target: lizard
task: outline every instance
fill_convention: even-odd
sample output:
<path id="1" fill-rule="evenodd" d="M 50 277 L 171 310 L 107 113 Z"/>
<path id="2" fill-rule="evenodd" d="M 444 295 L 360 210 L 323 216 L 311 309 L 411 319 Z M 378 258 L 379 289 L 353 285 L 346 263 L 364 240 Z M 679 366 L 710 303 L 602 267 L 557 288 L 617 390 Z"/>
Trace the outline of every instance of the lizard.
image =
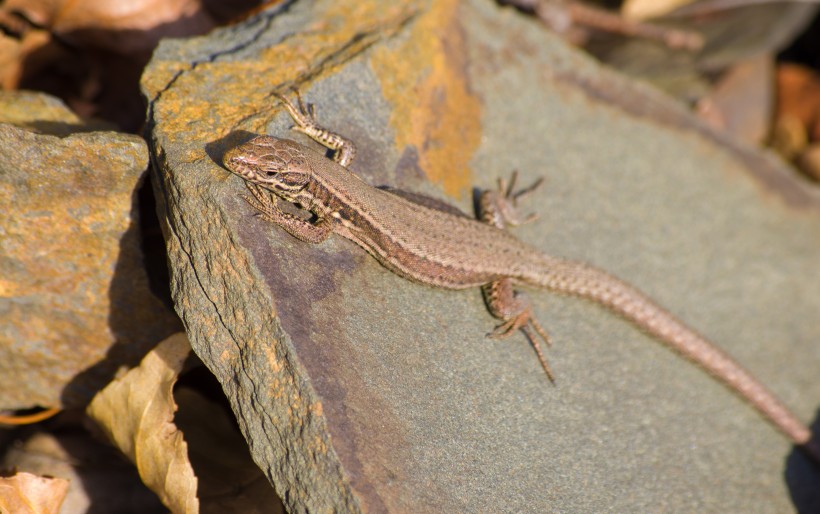
<path id="1" fill-rule="evenodd" d="M 772 392 L 725 352 L 696 332 L 633 286 L 590 264 L 547 255 L 514 237 L 504 228 L 532 220 L 534 216 L 520 217 L 516 202 L 540 184 L 514 192 L 515 173 L 509 183 L 500 179 L 498 190 L 483 191 L 476 200 L 477 219 L 444 202 L 427 196 L 371 186 L 347 168 L 357 154 L 354 142 L 317 124 L 313 104 L 304 104 L 297 91 L 298 106 L 279 93 L 274 93 L 295 123 L 292 129 L 306 135 L 332 152 L 332 158 L 291 140 L 261 134 L 224 152 L 224 167 L 244 180 L 251 195 L 243 197 L 263 219 L 274 223 L 299 240 L 318 245 L 334 233 L 355 242 L 393 273 L 415 282 L 445 289 L 481 288 L 490 314 L 502 321 L 488 337 L 505 338 L 521 329 L 528 339 L 550 381 L 555 378 L 541 350 L 538 337 L 550 344 L 548 335 L 535 318 L 528 299 L 515 286 L 532 286 L 561 294 L 583 298 L 609 309 L 706 371 L 747 402 L 820 465 L 820 444 L 810 431 Z M 292 204 L 306 216 L 284 212 L 277 204 L 280 200 Z"/>

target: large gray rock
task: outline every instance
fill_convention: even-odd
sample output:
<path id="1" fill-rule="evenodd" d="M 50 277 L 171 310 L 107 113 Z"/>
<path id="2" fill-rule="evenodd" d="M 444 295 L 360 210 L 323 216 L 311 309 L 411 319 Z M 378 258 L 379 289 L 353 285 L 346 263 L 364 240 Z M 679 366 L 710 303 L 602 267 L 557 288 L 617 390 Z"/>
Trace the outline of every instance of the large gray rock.
<path id="1" fill-rule="evenodd" d="M 455 5 L 451 2 L 295 2 L 201 39 L 163 42 L 142 81 L 150 103 L 150 140 L 157 166 L 156 190 L 170 256 L 175 302 L 196 352 L 220 380 L 256 459 L 292 511 L 569 511 L 784 511 L 793 506 L 817 506 L 817 471 L 749 407 L 704 374 L 622 320 L 586 302 L 530 291 L 537 314 L 557 345 L 548 353 L 559 380 L 550 386 L 523 335 L 499 342 L 484 337 L 494 326 L 478 291 L 447 292 L 411 283 L 388 272 L 352 243 L 335 236 L 318 246 L 301 243 L 258 217 L 242 198 L 244 185 L 219 165 L 224 152 L 250 132 L 286 136 L 292 123 L 269 92 L 295 86 L 316 105 L 321 122 L 358 142 L 359 154 L 351 169 L 366 180 L 444 197 L 469 211 L 472 187 L 494 187 L 495 178 L 517 168 L 526 182 L 545 175 L 546 185 L 532 201 L 541 218 L 515 231 L 524 240 L 552 254 L 589 261 L 633 283 L 726 349 L 766 382 L 806 421 L 813 420 L 819 401 L 820 276 L 813 269 L 820 246 L 820 197 L 774 158 L 720 137 L 664 96 L 603 69 L 514 10 L 477 0 Z"/>

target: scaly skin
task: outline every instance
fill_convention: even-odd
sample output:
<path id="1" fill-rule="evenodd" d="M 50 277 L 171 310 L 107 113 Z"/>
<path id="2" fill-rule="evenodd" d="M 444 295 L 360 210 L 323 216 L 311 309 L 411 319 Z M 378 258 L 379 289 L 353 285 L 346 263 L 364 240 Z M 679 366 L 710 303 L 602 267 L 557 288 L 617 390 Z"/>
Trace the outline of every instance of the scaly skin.
<path id="1" fill-rule="evenodd" d="M 528 336 L 549 378 L 554 377 L 540 349 L 535 332 L 548 342 L 547 335 L 532 315 L 528 300 L 513 289 L 515 284 L 524 284 L 586 299 L 610 309 L 699 366 L 749 403 L 790 439 L 820 464 L 820 448 L 807 427 L 741 365 L 635 288 L 601 270 L 588 265 L 546 255 L 513 237 L 503 227 L 518 221 L 514 205 L 521 193 L 514 193 L 512 185 L 482 194 L 479 200 L 479 221 L 440 205 L 440 201 L 416 195 L 398 194 L 369 186 L 345 167 L 356 153 L 351 142 L 316 125 L 312 108 L 305 108 L 299 100 L 299 109 L 284 98 L 285 106 L 298 125 L 297 129 L 338 152 L 335 162 L 291 140 L 261 135 L 228 151 L 223 160 L 228 169 L 246 180 L 252 195 L 246 199 L 267 219 L 305 242 L 320 243 L 334 232 L 358 244 L 389 270 L 409 280 L 436 287 L 455 289 L 482 287 L 490 312 L 504 322 L 490 335 L 503 338 L 520 329 Z M 313 222 L 283 212 L 275 205 L 276 196 L 316 215 Z"/>

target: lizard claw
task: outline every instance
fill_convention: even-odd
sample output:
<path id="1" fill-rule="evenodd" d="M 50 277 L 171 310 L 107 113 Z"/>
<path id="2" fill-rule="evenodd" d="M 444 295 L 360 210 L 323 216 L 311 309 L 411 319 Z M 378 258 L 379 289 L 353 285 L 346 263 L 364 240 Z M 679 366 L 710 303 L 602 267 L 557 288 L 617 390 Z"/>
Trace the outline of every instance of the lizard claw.
<path id="1" fill-rule="evenodd" d="M 518 211 L 518 201 L 528 195 L 541 186 L 544 180 L 542 176 L 529 186 L 515 192 L 515 187 L 518 175 L 518 171 L 514 170 L 511 175 L 509 182 L 503 178 L 498 178 L 498 193 L 496 197 L 496 208 L 506 224 L 515 226 L 525 224 L 535 220 L 540 216 L 536 213 L 532 213 L 522 218 Z"/>
<path id="2" fill-rule="evenodd" d="M 530 342 L 549 380 L 555 385 L 555 377 L 547 361 L 542 352 L 537 340 L 530 327 L 531 324 L 536 331 L 544 340 L 547 346 L 551 346 L 551 341 L 547 335 L 534 320 L 530 320 L 531 323 L 521 327 L 522 332 L 523 331 Z"/>
<path id="3" fill-rule="evenodd" d="M 293 86 L 292 90 L 296 97 L 296 105 L 279 92 L 271 93 L 279 99 L 295 123 L 290 129 L 306 135 L 333 152 L 333 160 L 346 168 L 353 160 L 357 151 L 353 142 L 338 134 L 322 127 L 317 123 L 314 105 L 310 103 L 305 103 L 297 89 Z"/>
<path id="4" fill-rule="evenodd" d="M 305 117 L 309 119 L 314 123 L 316 123 L 315 107 L 313 103 L 306 103 L 304 102 L 298 89 L 294 85 L 291 89 L 295 95 L 297 100 L 298 109 L 301 114 Z"/>
<path id="5" fill-rule="evenodd" d="M 550 381 L 555 384 L 555 377 L 541 349 L 536 333 L 545 342 L 548 347 L 552 345 L 550 337 L 533 316 L 528 308 L 515 316 L 507 320 L 486 336 L 495 339 L 502 339 L 511 335 L 517 330 L 521 330 L 525 335 L 531 344 L 539 360 L 541 365 Z"/>
<path id="6" fill-rule="evenodd" d="M 255 209 L 254 215 L 262 218 L 266 220 L 276 222 L 281 212 L 277 206 L 271 193 L 256 185 L 249 182 L 245 182 L 247 188 L 251 195 L 240 195 L 244 200 Z"/>
<path id="7" fill-rule="evenodd" d="M 296 88 L 292 88 L 295 94 L 297 102 L 296 105 L 290 100 L 282 94 L 277 92 L 273 93 L 281 102 L 293 120 L 296 124 L 291 129 L 305 134 L 305 130 L 316 125 L 313 111 L 312 104 L 308 104 L 309 107 L 306 108 L 301 96 Z"/>
<path id="8" fill-rule="evenodd" d="M 517 191 L 515 191 L 515 185 L 518 175 L 518 171 L 514 170 L 511 175 L 510 181 L 508 186 L 504 187 L 505 182 L 503 178 L 499 180 L 500 191 L 504 197 L 512 201 L 515 206 L 518 199 L 522 198 L 531 193 L 541 186 L 544 181 L 544 177 L 540 177 L 531 185 Z"/>

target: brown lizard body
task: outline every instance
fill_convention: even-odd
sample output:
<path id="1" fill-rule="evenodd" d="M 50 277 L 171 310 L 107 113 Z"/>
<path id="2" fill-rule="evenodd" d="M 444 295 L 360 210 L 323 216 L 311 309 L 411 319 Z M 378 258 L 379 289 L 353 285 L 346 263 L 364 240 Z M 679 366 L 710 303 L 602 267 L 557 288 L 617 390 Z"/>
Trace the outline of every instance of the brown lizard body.
<path id="1" fill-rule="evenodd" d="M 266 218 L 305 242 L 319 243 L 335 232 L 361 246 L 389 270 L 405 278 L 432 286 L 451 289 L 482 287 L 490 312 L 504 322 L 490 335 L 503 338 L 520 328 L 528 336 L 550 380 L 553 376 L 543 356 L 533 330 L 548 342 L 546 334 L 533 317 L 526 297 L 514 290 L 514 284 L 525 284 L 591 300 L 614 311 L 698 365 L 746 400 L 820 464 L 820 445 L 812 439 L 811 431 L 742 366 L 632 286 L 595 267 L 547 255 L 520 241 L 503 229 L 508 224 L 520 224 L 514 209 L 518 195 L 501 182 L 500 192 L 485 191 L 478 200 L 480 222 L 420 195 L 399 194 L 370 186 L 346 169 L 356 152 L 351 142 L 316 125 L 311 105 L 306 110 L 300 99 L 298 108 L 282 97 L 299 130 L 336 152 L 334 161 L 293 141 L 261 135 L 225 153 L 225 167 L 245 179 L 253 196 L 246 199 Z M 279 210 L 271 193 L 315 215 L 310 221 Z"/>

